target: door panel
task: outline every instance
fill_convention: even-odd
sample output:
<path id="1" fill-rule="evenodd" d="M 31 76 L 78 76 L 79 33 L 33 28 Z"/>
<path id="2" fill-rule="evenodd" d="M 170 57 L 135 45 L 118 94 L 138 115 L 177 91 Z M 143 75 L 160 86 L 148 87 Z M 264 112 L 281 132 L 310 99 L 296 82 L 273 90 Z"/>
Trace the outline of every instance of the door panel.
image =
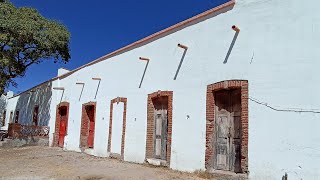
<path id="1" fill-rule="evenodd" d="M 87 111 L 89 119 L 89 127 L 88 142 L 88 146 L 89 148 L 93 148 L 94 144 L 94 137 L 95 123 L 94 108 L 94 106 L 90 106 L 89 108 L 88 106 L 88 111 Z"/>
<path id="2" fill-rule="evenodd" d="M 158 158 L 162 157 L 161 156 L 161 139 L 156 139 L 155 146 L 155 156 Z"/>
<path id="3" fill-rule="evenodd" d="M 228 148 L 227 144 L 219 144 L 217 148 L 217 169 L 226 170 L 228 170 Z"/>
<path id="4" fill-rule="evenodd" d="M 163 146 L 161 148 L 161 152 L 162 154 L 161 159 L 166 160 L 167 152 L 167 134 L 168 130 L 167 123 L 168 122 L 167 119 L 167 110 L 163 110 L 162 113 L 163 120 L 162 123 L 162 142 Z"/>
<path id="5" fill-rule="evenodd" d="M 162 115 L 160 110 L 156 116 L 156 136 L 161 136 L 162 134 Z"/>
<path id="6" fill-rule="evenodd" d="M 230 92 L 231 99 L 232 115 L 232 146 L 231 155 L 232 159 L 231 163 L 232 171 L 237 172 L 241 172 L 241 90 L 237 89 Z"/>
<path id="7" fill-rule="evenodd" d="M 39 107 L 37 106 L 34 107 L 33 116 L 33 125 L 38 126 L 38 119 Z"/>
<path id="8" fill-rule="evenodd" d="M 241 170 L 240 152 L 241 148 L 241 91 L 237 89 L 235 90 L 222 90 L 215 93 L 215 113 L 216 135 L 215 133 L 216 141 L 215 145 L 216 149 L 216 153 L 215 168 L 221 170 L 225 170 L 229 171 L 240 172 Z"/>
<path id="9" fill-rule="evenodd" d="M 167 152 L 167 130 L 168 132 L 167 123 L 167 112 L 168 102 L 167 97 L 159 97 L 154 104 L 155 104 L 154 115 L 154 128 L 155 126 L 154 133 L 154 157 L 158 159 L 166 160 Z"/>
<path id="10" fill-rule="evenodd" d="M 60 126 L 59 139 L 59 147 L 63 147 L 64 145 L 64 141 L 66 130 L 66 122 L 65 120 L 61 120 L 60 122 Z"/>
<path id="11" fill-rule="evenodd" d="M 230 117 L 229 117 L 227 112 L 226 111 L 222 111 L 218 116 L 217 121 L 217 169 L 224 170 L 229 170 L 229 160 L 230 138 L 229 140 L 230 134 Z"/>
<path id="12" fill-rule="evenodd" d="M 67 127 L 68 118 L 68 114 L 67 111 L 68 111 L 67 107 L 60 107 L 59 110 L 60 121 L 59 134 L 58 146 L 61 147 L 65 146 L 64 145 L 64 141 L 66 133 Z"/>

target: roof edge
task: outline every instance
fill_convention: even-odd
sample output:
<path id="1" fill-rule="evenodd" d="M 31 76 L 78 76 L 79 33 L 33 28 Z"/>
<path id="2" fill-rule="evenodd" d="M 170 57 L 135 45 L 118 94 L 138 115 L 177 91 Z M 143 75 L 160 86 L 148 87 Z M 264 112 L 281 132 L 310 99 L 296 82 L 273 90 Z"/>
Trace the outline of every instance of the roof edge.
<path id="1" fill-rule="evenodd" d="M 147 41 L 154 39 L 166 33 L 188 24 L 209 15 L 230 6 L 235 5 L 235 0 L 230 0 L 230 1 L 215 7 L 197 15 L 190 18 L 160 31 L 146 37 L 128 45 L 112 52 L 97 59 L 79 67 L 61 76 L 53 78 L 54 79 L 63 78 L 70 75 L 79 70 L 85 67 L 87 67 L 114 56 L 119 54 L 125 51 L 138 45 L 142 44 Z"/>
<path id="2" fill-rule="evenodd" d="M 227 8 L 227 7 L 235 5 L 235 1 L 237 0 L 230 0 L 230 1 L 215 7 L 197 15 L 171 26 L 167 28 L 157 32 L 144 38 L 130 44 L 112 52 L 97 59 L 81 66 L 71 71 L 60 76 L 55 77 L 40 84 L 20 93 L 12 97 L 13 98 L 31 90 L 38 87 L 42 85 L 58 79 L 64 78 L 86 67 L 90 66 L 107 59 L 122 53 L 130 49 L 140 45 L 146 42 L 157 38 L 164 34 L 177 29 L 181 27 L 205 17 L 223 9 Z"/>

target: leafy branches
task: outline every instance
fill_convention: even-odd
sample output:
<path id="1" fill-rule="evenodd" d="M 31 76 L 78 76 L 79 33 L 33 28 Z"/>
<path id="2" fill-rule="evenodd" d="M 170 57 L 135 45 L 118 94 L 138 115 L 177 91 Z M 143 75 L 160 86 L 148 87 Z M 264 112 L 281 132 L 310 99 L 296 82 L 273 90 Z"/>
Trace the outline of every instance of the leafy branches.
<path id="1" fill-rule="evenodd" d="M 5 87 L 9 85 L 15 85 L 14 78 L 19 77 L 23 77 L 28 67 L 34 64 L 38 64 L 47 60 L 53 60 L 56 62 L 68 62 L 70 58 L 69 49 L 70 34 L 64 25 L 56 21 L 47 19 L 40 15 L 36 9 L 23 7 L 21 8 L 17 8 L 12 4 L 4 0 L 0 0 L 0 95 L 4 92 Z"/>

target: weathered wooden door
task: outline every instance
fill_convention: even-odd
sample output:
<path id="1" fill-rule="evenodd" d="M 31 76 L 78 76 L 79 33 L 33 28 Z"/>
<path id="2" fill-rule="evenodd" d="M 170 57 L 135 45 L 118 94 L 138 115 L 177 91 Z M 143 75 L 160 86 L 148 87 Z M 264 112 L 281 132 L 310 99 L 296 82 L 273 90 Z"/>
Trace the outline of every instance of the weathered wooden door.
<path id="1" fill-rule="evenodd" d="M 240 90 L 237 89 L 233 90 L 225 90 L 219 91 L 215 93 L 215 114 L 216 134 L 215 132 L 216 140 L 215 146 L 216 148 L 215 165 L 216 169 L 229 171 L 240 172 L 241 170 L 240 163 L 240 159 L 241 139 L 240 141 L 241 133 L 241 95 Z"/>
<path id="2" fill-rule="evenodd" d="M 15 118 L 15 122 L 13 123 L 19 123 L 19 111 L 16 111 Z"/>
<path id="3" fill-rule="evenodd" d="M 4 110 L 2 118 L 2 126 L 5 126 L 6 114 L 6 110 Z"/>
<path id="4" fill-rule="evenodd" d="M 64 141 L 66 133 L 67 127 L 68 118 L 67 113 L 67 107 L 60 107 L 59 109 L 60 121 L 59 138 L 58 143 L 59 147 L 63 147 L 64 145 Z"/>
<path id="5" fill-rule="evenodd" d="M 89 106 L 88 109 L 87 114 L 88 112 L 89 122 L 89 127 L 88 142 L 88 146 L 89 148 L 93 148 L 94 142 L 94 137 L 95 123 L 94 106 Z"/>
<path id="6" fill-rule="evenodd" d="M 34 107 L 33 116 L 33 125 L 38 126 L 38 121 L 39 107 L 37 106 Z"/>
<path id="7" fill-rule="evenodd" d="M 13 123 L 13 111 L 10 112 L 9 123 Z"/>
<path id="8" fill-rule="evenodd" d="M 154 157 L 158 159 L 166 160 L 167 154 L 167 133 L 168 129 L 167 125 L 168 121 L 167 115 L 168 111 L 168 98 L 164 97 L 161 97 L 156 100 L 158 102 L 154 103 L 155 107 L 154 112 L 154 120 L 155 126 L 154 135 L 155 133 L 154 140 Z"/>

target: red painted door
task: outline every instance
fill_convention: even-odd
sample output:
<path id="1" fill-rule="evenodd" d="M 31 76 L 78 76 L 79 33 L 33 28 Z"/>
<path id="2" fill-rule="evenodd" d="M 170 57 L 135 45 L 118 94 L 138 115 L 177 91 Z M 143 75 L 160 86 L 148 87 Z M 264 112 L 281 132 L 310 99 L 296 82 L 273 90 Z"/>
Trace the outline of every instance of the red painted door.
<path id="1" fill-rule="evenodd" d="M 88 146 L 89 148 L 93 148 L 94 142 L 94 132 L 95 128 L 94 113 L 94 106 L 90 106 L 88 114 L 89 120 L 89 129 L 88 142 Z"/>
<path id="2" fill-rule="evenodd" d="M 63 147 L 64 145 L 64 139 L 66 134 L 67 126 L 68 117 L 67 114 L 67 107 L 61 107 L 60 110 L 60 124 L 59 135 L 59 139 L 58 143 L 59 147 Z"/>

